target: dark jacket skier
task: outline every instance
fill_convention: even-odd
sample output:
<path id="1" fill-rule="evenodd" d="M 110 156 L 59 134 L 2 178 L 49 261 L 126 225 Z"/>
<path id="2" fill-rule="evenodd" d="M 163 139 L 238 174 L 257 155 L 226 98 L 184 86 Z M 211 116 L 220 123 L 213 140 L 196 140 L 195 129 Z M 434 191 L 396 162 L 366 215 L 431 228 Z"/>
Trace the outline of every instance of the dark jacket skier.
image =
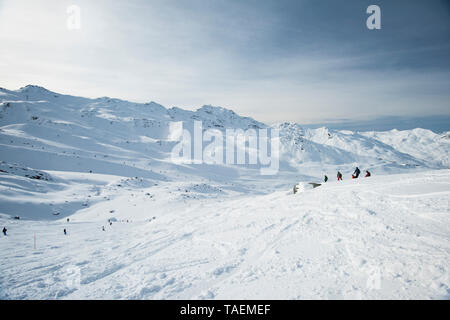
<path id="1" fill-rule="evenodd" d="M 67 232 L 66 229 L 64 229 L 64 233 L 66 236 Z"/>
<path id="2" fill-rule="evenodd" d="M 337 177 L 338 181 L 341 180 L 342 180 L 342 175 L 338 170 Z"/>
<path id="3" fill-rule="evenodd" d="M 370 177 L 371 175 L 371 173 L 370 172 L 366 170 L 366 174 L 365 177 Z"/>
<path id="4" fill-rule="evenodd" d="M 360 174 L 360 170 L 357 166 L 352 176 L 352 178 L 358 178 Z"/>
<path id="5" fill-rule="evenodd" d="M 7 234 L 6 231 L 7 233 L 7 230 L 5 226 L 2 231 L 6 237 Z"/>
<path id="6" fill-rule="evenodd" d="M 327 174 L 326 176 L 325 174 L 324 181 L 325 182 L 329 181 L 328 180 Z"/>

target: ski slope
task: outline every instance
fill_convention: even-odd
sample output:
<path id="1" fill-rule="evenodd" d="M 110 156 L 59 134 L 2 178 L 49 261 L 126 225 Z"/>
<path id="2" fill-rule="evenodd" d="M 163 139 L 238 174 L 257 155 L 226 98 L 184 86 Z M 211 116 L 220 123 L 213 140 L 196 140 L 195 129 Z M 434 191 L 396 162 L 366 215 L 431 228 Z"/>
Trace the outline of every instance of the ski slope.
<path id="1" fill-rule="evenodd" d="M 10 235 L 1 238 L 0 247 L 5 256 L 0 262 L 1 299 L 294 299 L 446 299 L 450 297 L 449 278 L 450 242 L 449 233 L 450 169 L 409 175 L 402 174 L 328 183 L 318 188 L 294 194 L 289 189 L 263 195 L 214 197 L 181 200 L 182 191 L 171 193 L 172 186 L 154 186 L 123 191 L 116 199 L 82 210 L 70 217 L 70 221 L 9 221 L 3 217 L 2 224 L 8 222 Z M 114 219 L 113 225 L 107 224 L 106 219 Z M 68 235 L 64 237 L 63 228 L 67 229 Z"/>
<path id="2" fill-rule="evenodd" d="M 18 90 L 0 89 L 0 227 L 7 226 L 8 236 L 0 236 L 0 249 L 4 254 L 0 262 L 0 299 L 450 299 L 449 261 L 450 141 L 448 131 L 439 134 L 424 129 L 378 132 L 357 132 L 324 128 L 308 129 L 294 123 L 267 125 L 224 108 L 207 106 L 191 111 L 175 107 L 168 109 L 154 102 L 140 104 L 106 97 L 94 99 L 62 95 L 37 86 L 27 86 Z M 171 161 L 170 152 L 177 143 L 178 123 L 192 130 L 194 121 L 201 121 L 207 130 L 278 128 L 280 135 L 280 171 L 274 176 L 261 176 L 258 167 L 246 165 L 212 164 L 178 164 Z M 325 173 L 331 180 L 316 189 L 304 188 L 294 196 L 292 188 L 296 183 L 321 182 Z M 355 167 L 372 172 L 371 178 L 349 179 Z M 344 181 L 337 183 L 335 176 L 338 169 L 344 174 Z"/>

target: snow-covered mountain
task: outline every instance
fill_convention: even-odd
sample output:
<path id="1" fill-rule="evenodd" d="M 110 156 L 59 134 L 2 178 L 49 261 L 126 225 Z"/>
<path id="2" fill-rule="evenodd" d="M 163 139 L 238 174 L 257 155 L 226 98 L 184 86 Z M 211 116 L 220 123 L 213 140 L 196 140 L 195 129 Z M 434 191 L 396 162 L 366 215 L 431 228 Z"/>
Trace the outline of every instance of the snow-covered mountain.
<path id="1" fill-rule="evenodd" d="M 338 169 L 348 177 L 356 165 L 375 174 L 382 174 L 446 168 L 450 167 L 450 140 L 443 134 L 436 134 L 428 130 L 419 129 L 403 131 L 373 132 L 360 132 L 330 130 L 326 128 L 306 129 L 295 123 L 284 123 L 270 126 L 220 107 L 204 106 L 195 111 L 184 110 L 176 107 L 169 109 L 154 102 L 140 104 L 106 97 L 91 99 L 59 94 L 40 87 L 30 85 L 15 91 L 0 88 L 0 145 L 3 179 L 10 179 L 15 176 L 14 169 L 76 172 L 148 179 L 152 183 L 175 181 L 193 181 L 223 186 L 231 184 L 236 189 L 246 193 L 250 189 L 265 193 L 282 187 L 287 188 L 301 180 L 321 181 L 325 174 L 333 178 Z M 201 121 L 204 130 L 210 128 L 222 131 L 229 129 L 258 129 L 265 128 L 278 129 L 280 138 L 280 166 L 277 176 L 261 177 L 256 167 L 250 165 L 200 164 L 178 164 L 171 162 L 171 151 L 179 141 L 175 139 L 177 124 L 183 123 L 184 128 L 191 130 L 195 121 Z M 4 193 L 1 197 L 0 212 L 36 217 L 41 215 L 29 211 L 30 203 L 20 205 Z M 73 209 L 61 209 L 65 215 L 73 214 Z M 70 207 L 71 200 L 65 200 L 63 207 Z M 58 188 L 46 186 L 44 190 Z M 43 217 L 50 213 L 44 209 Z M 31 196 L 30 201 L 39 197 Z"/>
<path id="2" fill-rule="evenodd" d="M 250 129 L 266 128 L 270 126 L 247 117 L 242 117 L 230 110 L 218 107 L 204 106 L 195 111 L 184 110 L 176 107 L 168 109 L 154 102 L 141 104 L 110 98 L 89 99 L 58 94 L 38 86 L 27 86 L 17 91 L 0 89 L 0 139 L 3 161 L 15 163 L 38 169 L 89 172 L 163 179 L 155 173 L 164 167 L 171 166 L 168 162 L 168 155 L 177 142 L 172 139 L 174 123 L 182 121 L 187 128 L 191 127 L 193 121 L 202 121 L 203 129 L 213 128 L 221 130 L 228 128 Z M 320 178 L 323 171 L 334 171 L 336 166 L 349 171 L 356 165 L 380 172 L 391 172 L 403 167 L 448 168 L 450 164 L 449 155 L 449 140 L 428 130 L 391 131 L 382 133 L 365 133 L 329 130 L 325 128 L 305 129 L 296 124 L 285 123 L 271 127 L 280 129 L 282 171 L 303 173 L 306 167 L 311 168 L 307 173 Z"/>
<path id="3" fill-rule="evenodd" d="M 273 298 L 448 297 L 450 284 L 448 278 L 449 251 L 448 235 L 450 146 L 449 132 L 437 133 L 423 129 L 377 132 L 356 132 L 323 128 L 309 129 L 295 123 L 265 124 L 220 107 L 204 106 L 194 111 L 174 107 L 169 109 L 155 102 L 137 103 L 105 97 L 94 99 L 59 94 L 37 86 L 27 86 L 18 90 L 0 89 L 0 224 L 8 226 L 9 235 L 0 240 L 0 250 L 15 256 L 0 261 L 0 298 Z M 171 161 L 171 152 L 178 143 L 180 125 L 192 131 L 195 121 L 201 121 L 204 129 L 279 130 L 280 163 L 277 175 L 261 175 L 258 166 L 225 164 L 186 164 Z M 322 182 L 325 174 L 331 179 L 326 186 L 292 195 L 292 188 L 295 183 Z M 80 272 L 80 283 L 74 287 L 67 286 L 61 278 L 68 267 Z M 381 275 L 383 290 L 370 289 L 365 284 L 374 272 Z M 349 179 L 356 165 L 373 173 L 370 179 Z M 336 183 L 335 176 L 338 169 L 344 174 L 344 182 Z M 415 263 L 422 267 L 407 269 L 401 267 Z M 62 228 L 69 229 L 68 237 L 61 236 Z M 396 248 L 391 252 L 387 249 L 393 242 Z M 32 241 L 35 234 L 38 239 L 36 247 Z"/>

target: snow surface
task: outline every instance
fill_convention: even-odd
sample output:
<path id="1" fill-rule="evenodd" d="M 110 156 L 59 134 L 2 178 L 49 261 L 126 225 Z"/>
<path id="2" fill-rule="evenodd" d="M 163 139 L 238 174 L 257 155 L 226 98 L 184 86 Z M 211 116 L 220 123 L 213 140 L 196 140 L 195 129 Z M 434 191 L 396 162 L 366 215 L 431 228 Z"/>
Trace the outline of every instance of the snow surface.
<path id="1" fill-rule="evenodd" d="M 179 135 L 179 122 L 190 129 L 195 120 L 201 120 L 205 129 L 255 129 L 269 126 L 224 108 L 205 106 L 193 112 L 177 108 L 168 109 L 154 102 L 140 104 L 109 98 L 89 99 L 58 94 L 37 86 L 28 86 L 16 91 L 0 89 L 0 227 L 6 226 L 8 236 L 0 236 L 0 250 L 4 253 L 0 263 L 0 299 L 379 299 L 449 299 L 450 221 L 450 141 L 448 132 L 439 134 L 424 129 L 378 132 L 361 132 L 330 130 L 326 128 L 308 129 L 294 123 L 284 123 L 271 126 L 280 130 L 280 172 L 273 176 L 261 176 L 258 167 L 247 165 L 174 164 L 170 160 L 170 153 Z M 322 183 L 324 173 L 331 179 L 316 189 L 305 187 L 294 195 L 292 189 L 296 183 L 306 187 L 308 182 Z M 356 165 L 373 173 L 371 178 L 349 179 Z M 335 176 L 338 169 L 344 174 L 344 181 L 337 183 Z"/>

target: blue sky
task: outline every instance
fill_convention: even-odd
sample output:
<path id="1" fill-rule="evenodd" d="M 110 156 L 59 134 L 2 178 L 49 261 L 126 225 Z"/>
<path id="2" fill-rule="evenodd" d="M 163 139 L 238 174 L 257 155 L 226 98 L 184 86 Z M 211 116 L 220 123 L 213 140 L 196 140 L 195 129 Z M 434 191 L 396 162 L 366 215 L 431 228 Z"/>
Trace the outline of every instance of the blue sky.
<path id="1" fill-rule="evenodd" d="M 0 86 L 13 90 L 28 84 L 37 84 L 54 91 L 91 97 L 108 96 L 143 102 L 152 100 L 169 107 L 175 106 L 192 109 L 208 104 L 230 108 L 239 113 L 265 122 L 292 121 L 303 123 L 323 122 L 339 119 L 366 119 L 384 116 L 450 115 L 450 1 L 441 0 L 419 1 L 339 0 L 328 1 L 312 0 L 183 0 L 127 1 L 99 0 L 93 1 L 71 0 L 0 0 Z M 375 3 L 381 7 L 381 30 L 367 30 L 366 25 L 366 7 Z M 73 3 L 81 8 L 81 30 L 67 30 L 66 23 L 68 16 L 66 10 Z"/>

